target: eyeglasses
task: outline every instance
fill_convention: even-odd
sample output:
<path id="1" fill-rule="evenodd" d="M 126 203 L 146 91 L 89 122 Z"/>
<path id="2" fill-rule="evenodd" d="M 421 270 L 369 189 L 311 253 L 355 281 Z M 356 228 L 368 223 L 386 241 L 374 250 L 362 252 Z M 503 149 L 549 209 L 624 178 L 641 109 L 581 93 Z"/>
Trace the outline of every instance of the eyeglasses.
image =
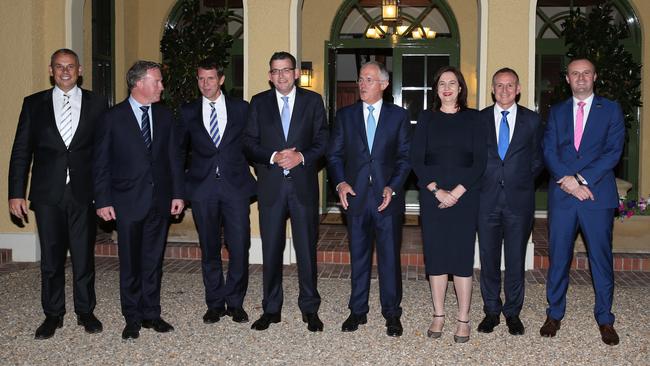
<path id="1" fill-rule="evenodd" d="M 75 64 L 62 65 L 60 64 L 55 64 L 52 68 L 60 72 L 64 71 L 70 72 L 74 70 L 79 66 Z"/>
<path id="2" fill-rule="evenodd" d="M 372 85 L 376 82 L 382 82 L 385 80 L 381 80 L 369 78 L 360 78 L 357 80 L 357 84 L 361 84 Z"/>
<path id="3" fill-rule="evenodd" d="M 269 73 L 275 76 L 280 75 L 280 74 L 285 75 L 289 74 L 295 70 L 295 68 L 285 68 L 281 69 L 271 69 Z"/>

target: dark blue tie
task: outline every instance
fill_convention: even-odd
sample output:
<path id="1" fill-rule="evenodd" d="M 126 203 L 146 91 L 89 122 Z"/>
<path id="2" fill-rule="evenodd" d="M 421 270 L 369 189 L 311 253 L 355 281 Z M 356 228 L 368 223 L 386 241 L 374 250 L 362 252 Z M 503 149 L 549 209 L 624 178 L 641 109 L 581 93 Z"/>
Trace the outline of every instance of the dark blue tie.
<path id="1" fill-rule="evenodd" d="M 141 118 L 141 132 L 146 146 L 148 150 L 151 150 L 151 134 L 149 118 L 148 112 L 149 106 L 142 106 L 139 108 L 143 111 Z"/>
<path id="2" fill-rule="evenodd" d="M 501 111 L 502 116 L 500 124 L 498 146 L 498 152 L 501 160 L 504 160 L 509 145 L 510 131 L 507 118 L 509 111 Z"/>

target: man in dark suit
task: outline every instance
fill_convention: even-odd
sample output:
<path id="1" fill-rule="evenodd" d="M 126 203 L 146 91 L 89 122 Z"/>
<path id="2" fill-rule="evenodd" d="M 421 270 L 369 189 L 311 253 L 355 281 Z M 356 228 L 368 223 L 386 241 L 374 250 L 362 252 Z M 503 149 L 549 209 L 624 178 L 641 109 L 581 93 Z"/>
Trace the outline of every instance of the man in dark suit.
<path id="1" fill-rule="evenodd" d="M 350 314 L 341 327 L 343 332 L 357 331 L 359 325 L 367 323 L 368 301 L 372 260 L 373 242 L 376 238 L 377 257 L 382 315 L 386 318 L 387 335 L 392 336 L 401 336 L 403 329 L 400 321 L 402 290 L 400 259 L 400 252 L 403 217 L 405 206 L 403 185 L 410 171 L 409 159 L 410 125 L 407 111 L 392 104 L 383 102 L 382 95 L 389 83 L 389 75 L 384 65 L 377 62 L 368 62 L 361 67 L 358 82 L 361 101 L 337 111 L 336 123 L 330 138 L 327 155 L 329 177 L 336 187 L 342 207 L 347 211 L 347 221 L 352 272 L 351 279 Z"/>
<path id="2" fill-rule="evenodd" d="M 595 294 L 594 314 L 604 343 L 610 345 L 619 344 L 619 338 L 613 326 L 615 318 L 611 311 L 614 290 L 612 240 L 613 219 L 618 202 L 618 196 L 613 168 L 617 165 L 623 149 L 625 132 L 624 118 L 619 104 L 594 94 L 593 89 L 597 76 L 594 64 L 590 60 L 578 58 L 568 63 L 566 79 L 571 88 L 573 97 L 552 107 L 543 142 L 544 157 L 550 176 L 548 197 L 549 209 L 549 267 L 547 285 L 547 318 L 539 333 L 546 338 L 555 336 L 560 327 L 566 306 L 566 293 L 569 282 L 569 272 L 577 229 L 581 230 L 586 241 Z"/>
<path id="3" fill-rule="evenodd" d="M 187 145 L 191 145 L 190 165 L 186 175 L 186 194 L 191 203 L 193 217 L 198 231 L 202 254 L 202 269 L 207 311 L 203 317 L 204 323 L 216 323 L 223 315 L 230 315 L 235 322 L 248 322 L 248 316 L 243 308 L 243 302 L 248 286 L 248 253 L 250 246 L 250 198 L 255 195 L 256 185 L 243 151 L 242 135 L 248 119 L 248 102 L 225 96 L 220 91 L 225 79 L 222 66 L 207 58 L 198 65 L 197 80 L 202 97 L 181 107 L 180 125 L 182 141 L 182 151 L 186 151 Z M 221 257 L 221 229 L 222 223 L 229 256 L 227 279 L 224 283 Z"/>
<path id="4" fill-rule="evenodd" d="M 69 49 L 58 49 L 51 57 L 49 72 L 55 83 L 55 87 L 29 96 L 24 99 L 12 151 L 9 170 L 9 207 L 11 214 L 19 219 L 27 220 L 26 187 L 31 164 L 30 207 L 35 212 L 41 250 L 41 300 L 46 319 L 36 330 L 35 339 L 51 338 L 62 325 L 65 312 L 65 264 L 68 248 L 70 251 L 73 271 L 74 307 L 78 324 L 84 326 L 86 333 L 102 332 L 102 323 L 92 314 L 96 304 L 95 289 L 94 248 L 96 228 L 92 194 L 92 162 L 93 140 L 96 121 L 108 106 L 105 98 L 78 87 L 76 83 L 83 69 L 75 52 Z"/>
<path id="5" fill-rule="evenodd" d="M 318 164 L 325 152 L 328 134 L 326 116 L 322 98 L 319 94 L 295 86 L 295 81 L 299 76 L 295 57 L 286 52 L 275 52 L 270 60 L 269 79 L 275 88 L 256 94 L 251 100 L 248 123 L 245 135 L 245 144 L 250 158 L 254 163 L 258 181 L 259 218 L 263 253 L 263 314 L 251 327 L 257 330 L 267 329 L 270 323 L 278 323 L 281 319 L 280 315 L 283 301 L 282 280 L 282 261 L 285 244 L 287 215 L 291 218 L 292 238 L 297 257 L 299 288 L 298 304 L 309 331 L 322 331 L 323 325 L 317 314 L 321 300 L 317 287 L 316 247 L 318 235 L 319 201 Z"/>
<path id="6" fill-rule="evenodd" d="M 484 306 L 485 317 L 478 326 L 478 332 L 489 333 L 500 323 L 500 313 L 504 314 L 509 333 L 515 335 L 524 335 L 525 328 L 519 317 L 524 302 L 525 270 L 525 256 L 534 218 L 535 190 L 535 179 L 543 168 L 541 141 L 543 134 L 543 127 L 540 116 L 536 113 L 516 103 L 521 89 L 517 73 L 508 67 L 496 71 L 492 79 L 492 92 L 496 103 L 481 112 L 481 117 L 488 130 L 487 153 L 487 166 L 481 182 L 478 230 L 481 270 L 480 283 Z M 505 278 L 504 283 L 505 305 L 501 299 L 501 260 L 502 246 L 505 260 Z"/>
<path id="7" fill-rule="evenodd" d="M 170 216 L 180 214 L 184 206 L 183 195 L 183 171 L 179 144 L 175 133 L 172 112 L 158 103 L 163 87 L 159 64 L 148 61 L 138 61 L 127 71 L 127 83 L 131 94 L 128 98 L 105 113 L 97 127 L 95 157 L 93 169 L 97 215 L 106 221 L 116 220 L 120 267 L 120 292 L 122 313 L 127 323 L 121 337 L 125 339 L 134 339 L 138 337 L 141 326 L 160 332 L 169 332 L 174 328 L 160 317 L 160 289 L 162 274 L 162 264 Z"/>

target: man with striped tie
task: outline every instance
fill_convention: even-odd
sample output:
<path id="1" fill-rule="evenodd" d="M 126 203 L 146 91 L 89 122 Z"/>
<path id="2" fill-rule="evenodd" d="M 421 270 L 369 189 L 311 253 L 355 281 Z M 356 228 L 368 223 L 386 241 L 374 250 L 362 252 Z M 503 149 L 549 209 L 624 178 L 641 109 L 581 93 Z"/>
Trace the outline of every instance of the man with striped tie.
<path id="1" fill-rule="evenodd" d="M 173 327 L 161 318 L 160 295 L 163 257 L 169 224 L 170 215 L 179 215 L 184 207 L 183 166 L 171 111 L 158 103 L 163 87 L 159 63 L 138 60 L 127 72 L 127 84 L 131 95 L 104 114 L 97 126 L 93 169 L 96 207 L 98 216 L 107 221 L 116 220 L 120 267 L 120 293 L 122 313 L 127 323 L 122 334 L 122 339 L 136 339 L 142 326 L 161 333 L 172 331 Z"/>
<path id="2" fill-rule="evenodd" d="M 94 248 L 96 228 L 93 204 L 91 167 L 92 163 L 93 138 L 96 120 L 107 109 L 107 100 L 103 97 L 78 87 L 77 82 L 82 70 L 78 57 L 71 49 L 59 49 L 52 54 L 49 70 L 55 86 L 24 98 L 11 156 L 9 172 L 9 212 L 19 220 L 27 220 L 26 187 L 31 164 L 30 207 L 35 213 L 41 252 L 41 302 L 46 318 L 35 334 L 36 339 L 51 338 L 62 325 L 65 312 L 65 264 L 68 248 L 73 270 L 74 308 L 79 326 L 83 325 L 87 333 L 102 332 L 102 323 L 92 314 L 96 303 L 94 284 Z"/>
<path id="3" fill-rule="evenodd" d="M 191 146 L 189 164 L 185 177 L 185 187 L 188 199 L 191 203 L 192 213 L 197 229 L 202 253 L 202 269 L 207 311 L 202 318 L 205 324 L 213 324 L 226 315 L 231 316 L 233 321 L 240 323 L 248 321 L 248 316 L 243 307 L 243 302 L 248 286 L 248 253 L 250 246 L 250 210 L 251 198 L 256 192 L 256 184 L 244 155 L 242 137 L 248 115 L 248 102 L 224 95 L 220 90 L 225 80 L 223 67 L 214 60 L 206 59 L 199 63 L 197 70 L 197 81 L 201 97 L 181 107 L 179 126 L 183 153 Z M 222 226 L 229 257 L 227 276 L 224 280 L 221 257 L 222 239 Z"/>

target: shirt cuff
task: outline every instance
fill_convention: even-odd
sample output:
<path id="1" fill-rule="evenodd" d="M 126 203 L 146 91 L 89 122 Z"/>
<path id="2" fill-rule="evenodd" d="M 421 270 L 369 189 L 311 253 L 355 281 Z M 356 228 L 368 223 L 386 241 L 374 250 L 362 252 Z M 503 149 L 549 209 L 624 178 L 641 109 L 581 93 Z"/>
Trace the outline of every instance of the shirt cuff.
<path id="1" fill-rule="evenodd" d="M 269 160 L 270 165 L 274 165 L 274 157 L 277 153 L 277 151 L 273 152 L 270 158 L 270 162 Z"/>

